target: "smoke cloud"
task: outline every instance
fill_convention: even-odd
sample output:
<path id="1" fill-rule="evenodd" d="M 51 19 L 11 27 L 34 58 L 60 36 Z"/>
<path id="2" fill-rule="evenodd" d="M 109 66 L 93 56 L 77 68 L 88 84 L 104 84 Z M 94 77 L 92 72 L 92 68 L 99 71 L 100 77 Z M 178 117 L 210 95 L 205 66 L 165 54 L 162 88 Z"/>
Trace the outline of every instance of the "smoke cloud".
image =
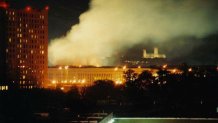
<path id="1" fill-rule="evenodd" d="M 49 63 L 52 65 L 81 65 L 79 64 L 88 65 L 107 65 L 108 58 L 109 58 L 118 52 L 132 47 L 133 45 L 152 40 L 156 43 L 162 43 L 178 37 L 191 36 L 201 38 L 217 31 L 218 27 L 218 9 L 216 8 L 217 4 L 216 0 L 92 0 L 90 4 L 90 9 L 81 15 L 79 24 L 72 26 L 71 30 L 64 36 L 52 40 L 49 46 Z"/>

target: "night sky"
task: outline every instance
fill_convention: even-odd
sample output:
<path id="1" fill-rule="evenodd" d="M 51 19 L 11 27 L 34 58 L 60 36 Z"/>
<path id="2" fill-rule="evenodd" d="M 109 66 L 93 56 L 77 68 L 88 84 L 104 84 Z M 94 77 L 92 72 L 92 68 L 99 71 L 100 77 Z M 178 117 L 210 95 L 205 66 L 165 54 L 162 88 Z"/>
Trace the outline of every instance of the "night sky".
<path id="1" fill-rule="evenodd" d="M 161 39 L 144 39 L 147 41 L 141 41 L 134 43 L 130 46 L 124 48 L 120 48 L 121 50 L 117 48 L 113 49 L 118 51 L 110 54 L 114 55 L 124 56 L 127 58 L 136 59 L 142 57 L 142 48 L 147 48 L 149 52 L 152 52 L 153 47 L 159 47 L 161 53 L 165 53 L 170 60 L 176 63 L 187 62 L 191 64 L 213 64 L 218 65 L 218 47 L 217 49 L 218 43 L 218 17 L 216 17 L 216 12 L 218 12 L 218 1 L 214 0 L 206 0 L 208 1 L 200 0 L 195 0 L 195 3 L 199 3 L 201 5 L 208 4 L 208 6 L 213 5 L 212 14 L 205 16 L 209 23 L 215 23 L 212 31 L 206 35 L 202 36 L 190 35 L 179 36 L 168 39 L 164 42 L 154 41 L 155 40 L 163 40 Z M 89 9 L 90 0 L 62 0 L 64 1 L 58 0 L 59 1 L 53 0 L 6 0 L 10 5 L 11 8 L 23 8 L 28 5 L 37 8 L 42 8 L 48 4 L 50 8 L 49 13 L 49 40 L 51 41 L 52 39 L 61 37 L 67 33 L 71 28 L 74 25 L 79 23 L 79 16 L 83 13 Z M 175 0 L 175 4 L 180 4 L 181 0 Z M 203 8 L 204 6 L 201 8 L 207 10 L 207 8 Z M 192 5 L 195 6 L 195 4 Z M 201 27 L 204 28 L 204 26 Z"/>
<path id="2" fill-rule="evenodd" d="M 10 4 L 10 8 L 25 8 L 26 6 L 30 6 L 33 8 L 42 9 L 46 6 L 48 5 L 49 7 L 49 39 L 50 39 L 62 36 L 63 35 L 71 28 L 71 26 L 79 22 L 79 18 L 78 20 L 80 14 L 88 9 L 89 5 L 89 0 L 57 0 L 59 1 L 55 0 L 5 0 Z"/>

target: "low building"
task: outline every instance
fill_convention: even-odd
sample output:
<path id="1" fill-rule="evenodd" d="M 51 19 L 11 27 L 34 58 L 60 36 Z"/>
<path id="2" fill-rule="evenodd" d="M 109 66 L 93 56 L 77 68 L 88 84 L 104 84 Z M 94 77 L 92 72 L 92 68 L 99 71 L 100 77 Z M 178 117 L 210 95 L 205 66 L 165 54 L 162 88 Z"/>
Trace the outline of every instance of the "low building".
<path id="1" fill-rule="evenodd" d="M 83 86 L 88 86 L 92 85 L 94 81 L 99 80 L 111 80 L 115 82 L 115 84 L 122 84 L 124 81 L 124 75 L 123 77 L 124 72 L 130 69 L 134 70 L 135 72 L 139 74 L 143 71 L 145 70 L 150 71 L 154 74 L 157 72 L 157 69 L 143 68 L 139 67 L 135 68 L 127 68 L 126 66 L 120 67 L 84 67 L 60 66 L 57 66 L 53 67 L 49 67 L 48 70 L 48 75 L 49 83 L 51 83 L 47 85 L 48 87 L 65 86 L 70 86 L 74 85 Z"/>

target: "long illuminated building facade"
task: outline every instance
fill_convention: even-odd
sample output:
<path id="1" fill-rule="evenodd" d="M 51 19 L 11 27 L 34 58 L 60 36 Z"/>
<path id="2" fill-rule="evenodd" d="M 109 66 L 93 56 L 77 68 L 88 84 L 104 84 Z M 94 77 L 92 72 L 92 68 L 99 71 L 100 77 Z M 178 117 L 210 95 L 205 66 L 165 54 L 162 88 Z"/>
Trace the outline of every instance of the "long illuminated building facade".
<path id="1" fill-rule="evenodd" d="M 138 67 L 136 68 L 127 68 L 126 66 L 120 67 L 81 67 L 63 66 L 56 66 L 52 67 L 49 67 L 48 70 L 48 78 L 50 82 L 48 83 L 51 83 L 47 86 L 53 87 L 57 86 L 61 87 L 66 86 L 71 86 L 75 85 L 82 86 L 89 86 L 93 85 L 93 82 L 99 80 L 111 80 L 117 84 L 123 84 L 124 80 L 125 82 L 124 76 L 124 72 L 130 69 L 135 71 L 135 73 L 139 74 L 143 71 L 145 70 L 149 71 L 154 74 L 158 71 L 157 69 L 145 68 Z"/>
<path id="2" fill-rule="evenodd" d="M 112 66 L 102 67 L 97 67 L 91 66 L 93 67 L 81 66 L 54 66 L 48 68 L 48 77 L 49 83 L 44 87 L 49 88 L 69 88 L 73 86 L 89 86 L 93 85 L 95 81 L 100 80 L 109 80 L 113 81 L 115 85 L 121 85 L 125 83 L 125 79 L 124 74 L 127 71 L 131 69 L 132 70 L 138 75 L 142 73 L 144 71 L 149 71 L 154 77 L 158 76 L 157 72 L 160 70 L 157 68 L 145 68 L 139 67 L 141 66 L 135 67 L 127 68 L 127 66 L 117 67 Z M 180 74 L 183 72 L 182 71 L 176 68 L 169 68 L 166 70 L 173 74 Z M 166 69 L 167 65 L 163 65 L 163 69 Z"/>
<path id="3" fill-rule="evenodd" d="M 47 53 L 48 45 L 48 8 L 40 10 L 33 9 L 29 6 L 23 9 L 17 10 L 9 8 L 8 8 L 6 4 L 0 6 L 0 66 L 0 82 L 1 86 L 0 90 L 8 89 L 8 86 L 11 87 L 29 89 L 35 88 L 42 87 L 47 80 L 48 60 L 47 62 L 48 52 Z"/>

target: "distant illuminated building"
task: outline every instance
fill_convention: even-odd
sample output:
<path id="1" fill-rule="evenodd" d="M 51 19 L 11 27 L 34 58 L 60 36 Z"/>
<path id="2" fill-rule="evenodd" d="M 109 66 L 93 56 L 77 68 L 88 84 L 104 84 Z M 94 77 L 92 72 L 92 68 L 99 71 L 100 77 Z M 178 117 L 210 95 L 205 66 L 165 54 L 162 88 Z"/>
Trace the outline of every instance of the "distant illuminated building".
<path id="1" fill-rule="evenodd" d="M 129 59 L 124 59 L 122 62 L 122 64 L 125 64 L 129 66 L 135 66 L 133 67 L 140 66 L 148 67 L 151 66 L 161 66 L 167 63 L 167 58 L 165 54 L 159 54 L 158 49 L 159 48 L 154 48 L 154 53 L 147 53 L 146 49 L 143 49 L 143 54 L 141 58 L 133 59 L 135 60 Z"/>
<path id="2" fill-rule="evenodd" d="M 8 85 L 12 85 L 12 87 L 17 87 L 21 88 L 30 89 L 37 87 L 42 87 L 43 83 L 47 82 L 47 68 L 48 64 L 47 60 L 48 54 L 47 50 L 48 46 L 48 6 L 44 9 L 40 10 L 33 9 L 29 6 L 25 7 L 27 8 L 17 10 L 9 8 L 7 4 L 1 1 L 0 6 L 0 76 L 0 81 L 1 85 L 7 85 L 0 87 L 0 89 L 8 89 Z"/>
<path id="3" fill-rule="evenodd" d="M 158 48 L 154 48 L 154 53 L 147 53 L 145 48 L 143 51 L 143 58 L 152 58 L 150 59 L 155 58 L 166 58 L 166 55 L 164 54 L 159 54 L 158 52 Z"/>
<path id="4" fill-rule="evenodd" d="M 123 84 L 125 79 L 124 78 L 124 72 L 130 69 L 134 70 L 137 74 L 140 74 L 143 70 L 151 71 L 151 73 L 156 74 L 157 70 L 158 69 L 143 68 L 139 67 L 133 68 L 127 68 L 127 66 L 119 67 L 70 67 L 70 66 L 66 68 L 67 67 L 61 66 L 59 66 L 54 67 L 49 67 L 48 70 L 48 78 L 50 82 L 50 86 L 54 86 L 52 87 L 59 86 L 70 86 L 74 85 L 83 86 L 88 86 L 93 85 L 93 82 L 99 80 L 111 80 L 115 82 L 115 84 L 120 85 L 118 84 Z"/>
<path id="5" fill-rule="evenodd" d="M 140 66 L 132 68 L 128 68 L 127 66 L 114 67 L 116 66 L 110 67 L 85 67 L 80 66 L 76 67 L 70 66 L 56 66 L 52 67 L 49 67 L 48 70 L 48 76 L 49 84 L 46 86 L 44 87 L 49 88 L 57 88 L 64 89 L 69 88 L 73 86 L 79 86 L 81 87 L 86 86 L 90 86 L 94 84 L 94 81 L 101 80 L 111 80 L 113 81 L 115 85 L 121 85 L 125 83 L 124 72 L 130 69 L 132 70 L 139 75 L 140 74 L 144 71 L 150 71 L 154 77 L 157 77 L 158 76 L 157 71 L 158 73 L 158 69 L 152 68 L 143 68 Z M 170 69 L 166 68 L 166 70 L 170 72 L 172 74 L 181 74 L 181 70 L 174 68 L 172 69 L 171 67 Z"/>

